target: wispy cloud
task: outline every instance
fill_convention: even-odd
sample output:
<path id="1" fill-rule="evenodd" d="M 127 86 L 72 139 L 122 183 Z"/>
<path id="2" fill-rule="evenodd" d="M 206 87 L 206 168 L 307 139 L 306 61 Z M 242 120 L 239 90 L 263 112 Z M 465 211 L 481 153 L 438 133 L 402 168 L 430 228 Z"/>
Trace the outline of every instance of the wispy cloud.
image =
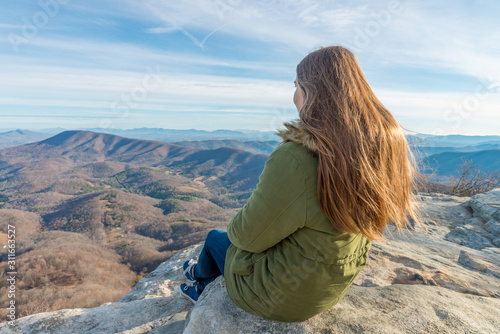
<path id="1" fill-rule="evenodd" d="M 157 105 L 164 109 L 169 107 L 173 104 L 180 105 L 184 103 L 215 106 L 234 105 L 244 105 L 250 107 L 274 108 L 279 107 L 290 107 L 293 90 L 292 81 L 281 81 L 266 79 L 258 79 L 231 77 L 216 75 L 206 75 L 169 73 L 166 68 L 159 67 L 152 69 L 160 77 L 158 85 L 154 85 L 153 78 L 147 79 L 149 75 L 148 70 L 141 72 L 113 71 L 109 70 L 74 69 L 62 67 L 49 67 L 33 66 L 13 68 L 3 74 L 3 79 L 10 83 L 6 88 L 4 97 L 0 97 L 0 104 L 15 104 L 49 106 L 88 107 L 109 108 L 115 100 L 124 94 L 132 94 L 134 90 L 142 87 L 146 79 L 150 81 L 149 85 L 153 86 L 146 101 L 140 105 L 144 108 L 154 108 L 150 104 Z M 20 75 L 21 71 L 29 70 L 30 76 Z"/>
<path id="2" fill-rule="evenodd" d="M 148 33 L 157 34 L 167 34 L 173 32 L 178 31 L 178 28 L 172 27 L 154 27 L 156 28 L 152 28 L 146 29 L 147 34 Z"/>
<path id="3" fill-rule="evenodd" d="M 356 3 L 321 1 L 241 1 L 235 6 L 222 9 L 217 7 L 217 1 L 196 0 L 188 8 L 183 1 L 173 2 L 164 2 L 157 0 L 148 0 L 146 3 L 152 14 L 163 20 L 166 25 L 172 29 L 182 29 L 201 41 L 214 30 L 249 40 L 255 39 L 288 47 L 295 52 L 303 54 L 321 45 L 338 44 L 350 46 L 360 53 L 360 57 L 375 57 L 380 61 L 384 61 L 439 70 L 443 69 L 484 79 L 489 76 L 500 77 L 500 68 L 497 56 L 500 50 L 500 29 L 492 30 L 496 20 L 485 8 L 483 15 L 475 16 L 468 15 L 466 6 L 455 6 L 456 2 L 448 1 L 433 3 L 411 0 L 391 1 L 399 6 L 397 12 L 391 12 L 391 2 L 371 2 L 365 1 Z M 369 41 L 358 48 L 356 42 L 361 33 Z M 500 9 L 492 0 L 485 3 Z M 443 8 L 447 9 L 444 15 Z"/>

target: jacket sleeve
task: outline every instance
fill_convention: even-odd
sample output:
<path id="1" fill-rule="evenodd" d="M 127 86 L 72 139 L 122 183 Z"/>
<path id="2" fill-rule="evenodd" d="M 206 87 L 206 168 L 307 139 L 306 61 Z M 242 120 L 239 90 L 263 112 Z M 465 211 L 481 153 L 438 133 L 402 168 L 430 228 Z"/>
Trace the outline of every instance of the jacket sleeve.
<path id="1" fill-rule="evenodd" d="M 233 218 L 230 222 L 227 229 L 229 240 L 238 248 L 255 253 L 260 253 L 275 245 L 298 229 L 304 227 L 306 222 L 306 212 L 307 196 L 305 174 L 301 165 L 292 152 L 277 148 L 269 157 L 259 178 L 259 182 L 245 205 Z"/>

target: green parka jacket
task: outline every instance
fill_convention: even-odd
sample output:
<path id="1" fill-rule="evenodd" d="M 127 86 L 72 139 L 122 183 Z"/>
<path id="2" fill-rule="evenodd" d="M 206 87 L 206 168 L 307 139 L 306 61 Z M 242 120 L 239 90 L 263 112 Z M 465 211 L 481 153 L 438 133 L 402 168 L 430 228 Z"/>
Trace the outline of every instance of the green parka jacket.
<path id="1" fill-rule="evenodd" d="M 371 241 L 361 234 L 350 234 L 336 230 L 320 208 L 317 196 L 317 147 L 311 135 L 302 126 L 299 119 L 284 124 L 288 128 L 277 133 L 284 140 L 270 155 L 259 178 L 259 182 L 245 205 L 231 220 L 227 230 L 231 244 L 226 253 L 225 270 L 226 289 L 231 300 L 244 310 L 269 319 L 288 322 L 305 320 L 331 307 L 340 301 L 356 277 L 366 264 Z"/>

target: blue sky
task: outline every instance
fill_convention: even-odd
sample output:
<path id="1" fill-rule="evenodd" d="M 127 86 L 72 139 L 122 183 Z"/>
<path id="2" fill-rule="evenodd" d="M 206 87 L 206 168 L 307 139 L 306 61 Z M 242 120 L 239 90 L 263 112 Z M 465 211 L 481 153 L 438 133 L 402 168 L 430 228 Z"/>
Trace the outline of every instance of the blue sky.
<path id="1" fill-rule="evenodd" d="M 68 129 L 157 127 L 175 129 L 251 129 L 274 132 L 283 122 L 299 116 L 292 101 L 296 64 L 309 53 L 319 46 L 342 45 L 354 52 L 375 93 L 406 129 L 416 132 L 434 134 L 500 135 L 500 26 L 497 16 L 500 11 L 500 1 L 425 1 L 407 0 L 371 1 L 255 0 L 192 0 L 188 1 L 132 0 L 87 1 L 55 0 L 27 1 L 0 1 L 0 129 L 37 129 L 61 127 Z"/>

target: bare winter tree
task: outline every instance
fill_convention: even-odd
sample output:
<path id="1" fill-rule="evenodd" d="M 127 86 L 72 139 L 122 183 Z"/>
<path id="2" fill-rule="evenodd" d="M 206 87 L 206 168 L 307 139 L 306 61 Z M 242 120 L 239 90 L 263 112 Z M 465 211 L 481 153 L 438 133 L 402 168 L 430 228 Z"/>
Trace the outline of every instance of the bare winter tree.
<path id="1" fill-rule="evenodd" d="M 450 185 L 437 181 L 435 175 L 430 175 L 428 176 L 420 177 L 416 179 L 416 184 L 415 191 L 418 193 L 433 193 L 450 194 Z M 434 180 L 430 179 L 434 176 Z"/>
<path id="2" fill-rule="evenodd" d="M 457 167 L 457 176 L 452 177 L 450 181 L 451 189 L 450 194 L 456 196 L 469 197 L 479 193 L 486 192 L 500 186 L 500 174 L 499 170 L 482 171 L 474 164 L 472 160 L 462 159 L 462 163 Z"/>

